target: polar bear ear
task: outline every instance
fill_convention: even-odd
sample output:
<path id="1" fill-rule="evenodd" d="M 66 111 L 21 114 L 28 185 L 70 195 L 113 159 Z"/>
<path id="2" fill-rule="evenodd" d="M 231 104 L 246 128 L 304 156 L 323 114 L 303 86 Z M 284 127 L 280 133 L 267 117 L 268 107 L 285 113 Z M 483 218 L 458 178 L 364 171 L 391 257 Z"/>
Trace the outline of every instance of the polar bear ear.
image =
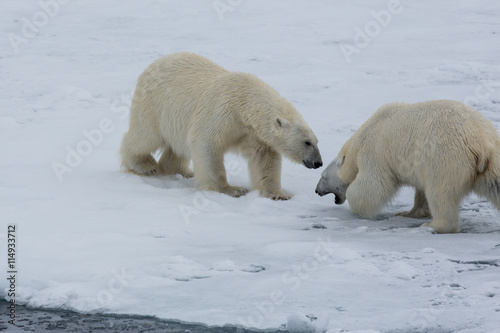
<path id="1" fill-rule="evenodd" d="M 290 126 L 291 124 L 287 119 L 281 118 L 276 118 L 276 125 L 281 128 L 286 128 Z"/>
<path id="2" fill-rule="evenodd" d="M 342 157 L 337 159 L 337 167 L 340 168 L 344 163 L 345 159 L 345 155 L 342 155 Z"/>

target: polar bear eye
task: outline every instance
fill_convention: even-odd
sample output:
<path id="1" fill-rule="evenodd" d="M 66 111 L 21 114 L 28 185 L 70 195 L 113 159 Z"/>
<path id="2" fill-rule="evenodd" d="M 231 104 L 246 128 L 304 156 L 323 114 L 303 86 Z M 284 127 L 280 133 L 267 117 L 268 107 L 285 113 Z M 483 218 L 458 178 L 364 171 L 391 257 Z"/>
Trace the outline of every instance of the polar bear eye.
<path id="1" fill-rule="evenodd" d="M 304 142 L 306 146 L 311 146 L 312 145 L 310 141 L 306 141 Z"/>

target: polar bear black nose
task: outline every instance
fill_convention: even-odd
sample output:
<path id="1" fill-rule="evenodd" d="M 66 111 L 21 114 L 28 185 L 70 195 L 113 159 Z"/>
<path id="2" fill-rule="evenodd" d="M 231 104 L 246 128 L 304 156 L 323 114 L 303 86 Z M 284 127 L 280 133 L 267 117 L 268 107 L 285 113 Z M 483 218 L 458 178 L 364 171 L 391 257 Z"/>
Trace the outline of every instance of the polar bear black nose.
<path id="1" fill-rule="evenodd" d="M 321 162 L 314 162 L 314 168 L 316 169 L 322 167 L 323 163 Z"/>

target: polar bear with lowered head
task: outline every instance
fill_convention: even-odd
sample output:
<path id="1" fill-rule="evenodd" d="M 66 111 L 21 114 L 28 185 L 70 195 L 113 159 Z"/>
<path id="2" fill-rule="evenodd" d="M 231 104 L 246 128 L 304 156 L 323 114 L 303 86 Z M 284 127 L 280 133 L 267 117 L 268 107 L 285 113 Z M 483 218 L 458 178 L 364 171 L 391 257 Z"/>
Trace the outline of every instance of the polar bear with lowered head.
<path id="1" fill-rule="evenodd" d="M 253 75 L 228 71 L 200 55 L 182 52 L 162 57 L 151 64 L 140 76 L 132 99 L 129 130 L 123 137 L 121 148 L 122 167 L 127 171 L 141 175 L 149 175 L 157 173 L 180 174 L 185 177 L 194 176 L 188 165 L 193 160 L 195 184 L 198 189 L 220 192 L 235 197 L 248 193 L 246 188 L 228 185 L 224 163 L 224 153 L 231 151 L 240 153 L 248 159 L 252 187 L 258 190 L 261 196 L 284 200 L 291 198 L 281 188 L 281 161 L 282 155 L 309 168 L 318 168 L 323 166 L 315 135 L 295 108 L 272 88 Z M 157 163 L 152 154 L 158 150 L 163 151 Z"/>
<path id="2" fill-rule="evenodd" d="M 330 193 L 335 193 L 335 204 L 341 204 L 347 199 L 353 212 L 363 217 L 371 218 L 393 197 L 400 186 L 409 185 L 416 189 L 414 207 L 410 211 L 396 214 L 402 216 L 416 218 L 432 217 L 432 222 L 422 225 L 433 228 L 436 233 L 454 233 L 460 231 L 459 208 L 462 199 L 471 192 L 487 198 L 500 211 L 500 138 L 493 124 L 477 111 L 459 102 L 442 100 L 410 104 L 389 104 L 382 107 L 364 123 L 361 127 L 344 145 L 338 155 L 324 171 L 315 191 L 321 196 Z"/>

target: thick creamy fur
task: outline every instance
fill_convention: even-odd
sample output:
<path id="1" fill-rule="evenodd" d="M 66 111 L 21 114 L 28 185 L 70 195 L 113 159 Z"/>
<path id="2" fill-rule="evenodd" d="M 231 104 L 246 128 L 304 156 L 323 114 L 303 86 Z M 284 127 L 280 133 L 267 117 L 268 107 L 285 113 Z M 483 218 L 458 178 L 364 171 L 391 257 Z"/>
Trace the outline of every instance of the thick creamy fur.
<path id="1" fill-rule="evenodd" d="M 423 225 L 431 227 L 438 233 L 451 233 L 460 231 L 459 208 L 462 199 L 472 191 L 486 198 L 500 210 L 500 139 L 496 130 L 490 121 L 477 111 L 459 102 L 442 100 L 410 104 L 389 104 L 382 107 L 365 122 L 361 127 L 345 144 L 336 158 L 324 171 L 315 191 L 321 195 L 333 192 L 336 196 L 336 203 L 341 204 L 346 198 L 353 212 L 364 217 L 373 217 L 394 195 L 400 186 L 409 185 L 416 189 L 414 208 L 410 211 L 397 214 L 415 218 L 432 217 L 432 222 Z"/>
<path id="2" fill-rule="evenodd" d="M 227 182 L 223 161 L 224 153 L 231 150 L 243 154 L 248 160 L 252 186 L 263 196 L 275 199 L 287 199 L 291 197 L 281 190 L 281 158 L 282 154 L 291 160 L 309 167 L 319 168 L 322 164 L 317 144 L 317 138 L 294 107 L 273 89 L 253 75 L 228 71 L 204 57 L 189 53 L 178 53 L 159 58 L 140 75 L 132 101 L 130 119 L 130 129 L 124 136 L 121 148 L 122 166 L 125 170 L 142 175 L 149 175 L 158 172 L 169 174 L 180 174 L 186 177 L 194 176 L 188 165 L 193 160 L 195 183 L 198 189 L 216 191 L 237 197 L 248 192 L 245 188 L 230 186 Z M 151 154 L 158 150 L 164 151 L 157 163 Z"/>

